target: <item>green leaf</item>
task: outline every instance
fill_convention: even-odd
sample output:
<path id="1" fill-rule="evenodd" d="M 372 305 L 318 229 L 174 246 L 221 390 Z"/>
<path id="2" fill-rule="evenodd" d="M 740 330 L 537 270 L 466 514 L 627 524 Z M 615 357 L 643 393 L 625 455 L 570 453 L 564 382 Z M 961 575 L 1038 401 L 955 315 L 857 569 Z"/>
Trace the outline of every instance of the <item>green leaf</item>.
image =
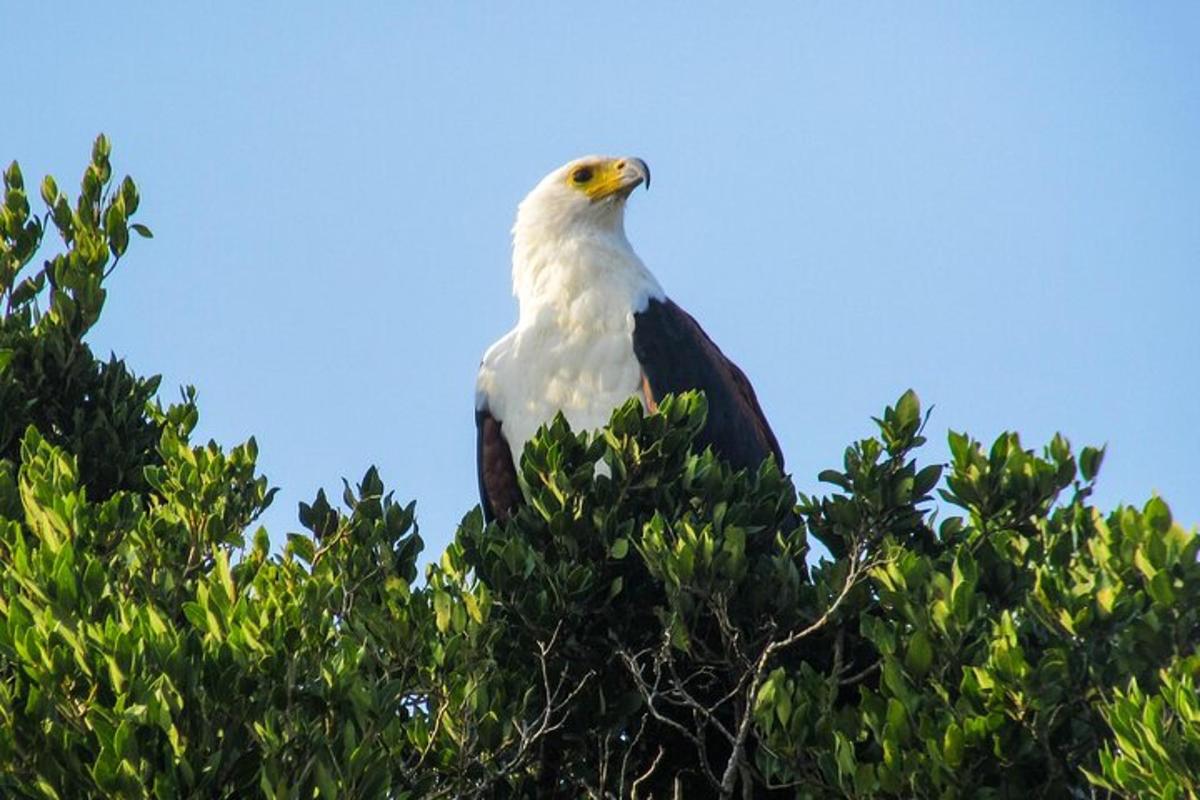
<path id="1" fill-rule="evenodd" d="M 936 485 L 940 479 L 943 467 L 939 464 L 935 464 L 927 466 L 918 472 L 914 480 L 913 493 L 915 497 L 921 497 L 927 495 Z"/>
<path id="2" fill-rule="evenodd" d="M 952 769 L 960 767 L 963 761 L 964 751 L 964 740 L 962 728 L 956 722 L 952 722 L 946 729 L 943 739 L 942 752 L 947 765 Z"/>
<path id="3" fill-rule="evenodd" d="M 73 559 L 67 558 L 60 558 L 55 573 L 55 581 L 58 598 L 69 606 L 75 606 L 77 598 L 77 589 Z M 61 552 L 65 554 L 69 552 L 70 545 L 66 544 Z"/>
<path id="4" fill-rule="evenodd" d="M 898 422 L 904 427 L 915 426 L 919 423 L 920 417 L 920 403 L 917 394 L 912 389 L 908 389 L 899 399 L 896 406 L 896 414 Z"/>
<path id="5" fill-rule="evenodd" d="M 312 539 L 308 535 L 296 533 L 289 533 L 287 536 L 288 543 L 287 550 L 291 555 L 306 563 L 311 564 L 315 558 L 315 544 Z"/>
<path id="6" fill-rule="evenodd" d="M 1106 586 L 1097 590 L 1095 597 L 1098 608 L 1103 619 L 1111 615 L 1116 595 L 1114 588 L 1110 586 Z"/>
<path id="7" fill-rule="evenodd" d="M 151 229 L 144 225 L 139 223 L 133 223 L 128 226 L 143 238 L 150 239 L 154 238 Z"/>
<path id="8" fill-rule="evenodd" d="M 140 200 L 139 194 L 135 183 L 129 176 L 125 176 L 121 184 L 120 191 L 121 197 L 124 203 L 127 215 L 132 216 L 137 210 L 139 206 Z"/>
<path id="9" fill-rule="evenodd" d="M 784 690 L 777 693 L 774 706 L 776 717 L 778 718 L 780 725 L 786 728 L 791 720 L 793 709 L 793 704 L 792 697 L 789 691 Z"/>
<path id="10" fill-rule="evenodd" d="M 100 163 L 106 161 L 109 157 L 111 153 L 111 143 L 105 134 L 99 134 L 95 140 L 92 152 L 92 159 L 93 163 Z"/>
<path id="11" fill-rule="evenodd" d="M 856 760 L 853 746 L 843 733 L 839 731 L 835 733 L 835 759 L 839 777 L 844 780 L 851 778 L 856 774 Z"/>
<path id="12" fill-rule="evenodd" d="M 753 710 L 756 715 L 769 716 L 773 710 L 777 691 L 777 685 L 783 676 L 782 670 L 777 669 L 770 674 L 760 687 L 756 696 Z"/>
<path id="13" fill-rule="evenodd" d="M 671 621 L 669 628 L 669 635 L 672 646 L 681 651 L 686 652 L 690 649 L 690 636 L 686 626 L 683 621 L 676 616 Z"/>
<path id="14" fill-rule="evenodd" d="M 613 541 L 610 550 L 610 556 L 614 559 L 619 560 L 624 559 L 628 552 L 629 546 L 629 540 L 623 536 Z"/>
<path id="15" fill-rule="evenodd" d="M 11 296 L 11 302 L 14 307 L 20 307 L 34 298 L 42 289 L 45 283 L 45 273 L 39 273 L 38 275 L 27 277 L 23 280 L 12 290 Z"/>
<path id="16" fill-rule="evenodd" d="M 1145 520 L 1152 530 L 1161 535 L 1168 532 L 1172 523 L 1172 516 L 1168 506 L 1161 498 L 1156 496 L 1147 503 L 1143 512 Z"/>
<path id="17" fill-rule="evenodd" d="M 1094 448 L 1089 446 L 1085 446 L 1080 453 L 1080 468 L 1082 476 L 1084 480 L 1090 482 L 1095 479 L 1099 471 L 1105 452 L 1106 448 Z"/>
<path id="18" fill-rule="evenodd" d="M 236 601 L 236 591 L 230 569 L 228 559 L 228 551 L 224 549 L 219 549 L 214 559 L 215 563 L 216 573 L 230 603 Z"/>
<path id="19" fill-rule="evenodd" d="M 51 783 L 43 777 L 38 777 L 34 783 L 39 792 L 41 792 L 42 796 L 51 800 L 59 800 L 61 796 Z"/>
<path id="20" fill-rule="evenodd" d="M 116 778 L 120 760 L 110 746 L 102 745 L 99 753 L 91 769 L 91 776 L 97 786 L 106 791 L 116 789 Z"/>
<path id="21" fill-rule="evenodd" d="M 53 208 L 57 201 L 59 196 L 59 190 L 53 177 L 49 175 L 44 177 L 41 187 L 41 194 L 42 198 L 48 207 Z"/>
<path id="22" fill-rule="evenodd" d="M 316 775 L 321 797 L 333 800 L 339 796 L 338 789 L 338 784 L 331 773 L 323 762 L 318 762 L 316 766 Z"/>
<path id="23" fill-rule="evenodd" d="M 1160 604 L 1166 606 L 1172 606 L 1176 601 L 1176 594 L 1173 588 L 1171 574 L 1167 571 L 1159 571 L 1148 582 L 1147 589 L 1152 598 Z"/>
<path id="24" fill-rule="evenodd" d="M 123 720 L 114 734 L 113 743 L 113 748 L 118 757 L 122 760 L 129 758 L 133 753 L 133 724 L 128 720 Z"/>
<path id="25" fill-rule="evenodd" d="M 105 585 L 105 573 L 104 568 L 99 560 L 95 558 L 89 558 L 87 566 L 85 569 L 83 581 L 84 590 L 88 598 L 93 601 L 100 599 L 102 593 Z"/>
<path id="26" fill-rule="evenodd" d="M 895 736 L 900 743 L 907 743 L 910 737 L 909 714 L 903 703 L 893 697 L 888 699 L 886 709 L 886 719 L 888 728 Z"/>
<path id="27" fill-rule="evenodd" d="M 208 631 L 207 611 L 198 603 L 189 601 L 182 604 L 183 613 L 196 629 L 202 632 Z"/>
<path id="28" fill-rule="evenodd" d="M 931 642 L 924 631 L 917 631 L 910 639 L 907 647 L 905 659 L 905 668 L 916 677 L 924 677 L 928 672 L 933 660 L 933 651 Z"/>
<path id="29" fill-rule="evenodd" d="M 436 617 L 436 624 L 438 631 L 444 633 L 449 630 L 452 605 L 450 596 L 444 591 L 438 590 L 433 593 L 433 601 Z"/>
<path id="30" fill-rule="evenodd" d="M 852 486 L 848 477 L 842 473 L 831 469 L 827 469 L 819 472 L 817 478 L 820 482 L 833 484 L 847 491 L 852 491 Z"/>
<path id="31" fill-rule="evenodd" d="M 23 188 L 23 177 L 18 162 L 14 160 L 10 164 L 4 174 L 4 178 L 6 186 L 13 189 L 19 189 Z"/>
<path id="32" fill-rule="evenodd" d="M 465 592 L 462 597 L 468 616 L 475 622 L 479 624 L 484 623 L 484 615 L 480 603 L 472 592 Z"/>
<path id="33" fill-rule="evenodd" d="M 953 431 L 948 431 L 948 443 L 955 465 L 963 465 L 968 461 L 972 448 L 972 442 L 966 434 Z"/>

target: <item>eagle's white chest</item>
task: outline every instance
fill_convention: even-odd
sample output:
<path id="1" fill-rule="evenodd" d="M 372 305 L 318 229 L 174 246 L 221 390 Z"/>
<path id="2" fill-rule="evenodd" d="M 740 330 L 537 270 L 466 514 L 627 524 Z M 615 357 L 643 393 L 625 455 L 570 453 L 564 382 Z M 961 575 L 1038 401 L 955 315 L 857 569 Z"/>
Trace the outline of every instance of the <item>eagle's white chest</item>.
<path id="1" fill-rule="evenodd" d="M 644 310 L 650 298 L 662 298 L 662 289 L 630 247 L 617 214 L 608 227 L 548 233 L 525 217 L 524 205 L 514 230 L 513 287 L 521 305 L 518 325 L 486 351 L 477 382 L 477 408 L 486 408 L 499 423 L 516 461 L 537 430 L 561 411 L 575 432 L 604 427 L 616 407 L 640 392 L 642 373 L 633 348 L 635 313 Z"/>
<path id="2" fill-rule="evenodd" d="M 574 431 L 594 430 L 607 424 L 613 410 L 634 395 L 640 396 L 641 370 L 633 350 L 632 338 L 634 322 L 632 309 L 607 309 L 610 313 L 593 314 L 587 305 L 596 298 L 580 297 L 575 309 L 581 313 L 542 314 L 531 322 L 517 327 L 493 346 L 485 356 L 479 375 L 479 394 L 494 417 L 501 422 L 501 429 L 515 458 L 519 458 L 525 444 L 541 425 L 548 422 L 561 410 Z"/>

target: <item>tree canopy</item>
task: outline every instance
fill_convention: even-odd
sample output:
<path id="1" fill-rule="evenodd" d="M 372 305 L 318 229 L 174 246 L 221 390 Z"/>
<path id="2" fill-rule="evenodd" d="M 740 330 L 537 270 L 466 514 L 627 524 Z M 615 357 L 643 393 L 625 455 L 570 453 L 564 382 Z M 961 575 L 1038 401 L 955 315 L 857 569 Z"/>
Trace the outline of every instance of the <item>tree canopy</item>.
<path id="1" fill-rule="evenodd" d="M 298 510 L 302 528 L 276 553 L 256 519 L 273 498 L 253 440 L 231 447 L 192 441 L 198 413 L 194 391 L 164 406 L 157 378 L 137 378 L 120 359 L 97 360 L 85 340 L 105 305 L 105 280 L 129 248 L 140 197 L 132 179 L 113 181 L 108 140 L 98 138 L 75 199 L 43 180 L 44 212 L 33 214 L 19 165 L 6 169 L 0 221 L 0 795 L 16 797 L 318 797 L 861 798 L 1200 797 L 1200 539 L 1174 522 L 1162 498 L 1102 513 L 1089 502 L 1104 452 L 1056 437 L 1037 451 L 1006 432 L 987 447 L 964 433 L 949 433 L 950 464 L 918 463 L 928 418 L 911 390 L 882 412 L 876 436 L 849 445 L 841 464 L 820 474 L 829 495 L 800 496 L 772 461 L 742 472 L 691 446 L 706 411 L 700 394 L 667 398 L 653 414 L 630 400 L 598 434 L 572 432 L 560 417 L 540 431 L 521 456 L 520 477 L 529 502 L 508 523 L 485 525 L 478 507 L 466 513 L 451 545 L 418 576 L 422 547 L 413 504 L 395 500 L 373 467 L 334 504 L 322 492 Z M 50 230 L 61 238 L 59 253 L 42 256 Z M 811 558 L 813 539 L 830 555 Z"/>

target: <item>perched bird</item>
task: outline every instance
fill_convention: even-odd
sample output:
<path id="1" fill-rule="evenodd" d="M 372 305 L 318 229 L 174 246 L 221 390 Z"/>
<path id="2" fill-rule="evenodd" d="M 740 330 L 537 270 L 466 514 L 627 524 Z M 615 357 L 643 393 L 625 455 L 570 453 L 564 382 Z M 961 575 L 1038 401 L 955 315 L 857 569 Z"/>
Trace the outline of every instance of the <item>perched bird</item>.
<path id="1" fill-rule="evenodd" d="M 598 429 L 607 423 L 614 409 L 636 394 L 651 411 L 665 394 L 697 389 L 705 391 L 709 414 L 698 440 L 737 467 L 756 467 L 772 453 L 782 470 L 783 455 L 745 374 L 720 351 L 691 316 L 672 302 L 632 248 L 623 228 L 626 203 L 634 188 L 651 183 L 649 167 L 639 158 L 586 156 L 558 168 L 541 180 L 520 204 L 513 229 L 512 288 L 519 302 L 518 324 L 485 352 L 478 376 L 476 400 L 478 478 L 485 518 L 506 520 L 522 501 L 515 460 L 538 428 L 561 411 L 574 430 Z"/>

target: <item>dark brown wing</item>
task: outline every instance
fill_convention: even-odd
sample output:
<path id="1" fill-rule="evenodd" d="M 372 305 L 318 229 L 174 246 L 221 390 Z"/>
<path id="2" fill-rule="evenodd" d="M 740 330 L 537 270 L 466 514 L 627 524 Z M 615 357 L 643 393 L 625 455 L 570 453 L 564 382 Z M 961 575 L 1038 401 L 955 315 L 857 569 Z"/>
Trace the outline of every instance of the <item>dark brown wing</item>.
<path id="1" fill-rule="evenodd" d="M 494 418 L 488 408 L 476 409 L 477 441 L 477 463 L 480 497 L 485 520 L 508 520 L 522 500 L 516 470 L 509 445 L 501 432 L 501 422 Z"/>
<path id="2" fill-rule="evenodd" d="M 781 470 L 784 466 L 783 456 L 777 440 L 766 419 L 752 387 L 743 372 L 725 356 L 694 319 L 669 299 L 650 301 L 646 309 L 635 315 L 633 346 L 643 372 L 643 390 L 648 407 L 653 408 L 665 394 L 699 389 L 704 391 L 708 402 L 708 417 L 697 443 L 702 446 L 711 444 L 715 452 L 737 467 L 756 468 L 769 455 L 774 455 Z"/>

